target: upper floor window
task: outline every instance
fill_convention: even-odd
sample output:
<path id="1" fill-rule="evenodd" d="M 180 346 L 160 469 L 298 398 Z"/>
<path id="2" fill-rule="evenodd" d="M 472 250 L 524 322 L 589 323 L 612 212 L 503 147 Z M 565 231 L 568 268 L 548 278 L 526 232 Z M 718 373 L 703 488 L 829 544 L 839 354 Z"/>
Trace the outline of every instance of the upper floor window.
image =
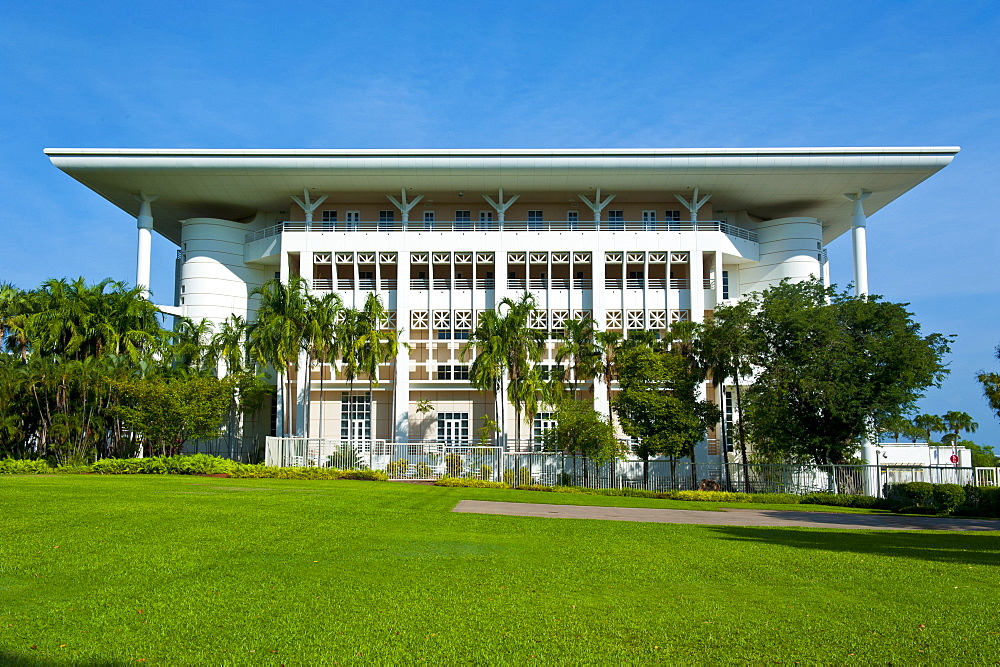
<path id="1" fill-rule="evenodd" d="M 566 212 L 566 217 L 567 225 L 568 229 L 573 230 L 578 229 L 579 212 L 575 210 L 570 210 Z"/>
<path id="2" fill-rule="evenodd" d="M 665 210 L 665 221 L 680 221 L 681 217 L 680 218 L 681 213 L 680 210 Z"/>
<path id="3" fill-rule="evenodd" d="M 722 299 L 725 300 L 730 298 L 729 271 L 724 270 L 722 273 Z"/>
<path id="4" fill-rule="evenodd" d="M 471 220 L 471 211 L 467 210 L 455 210 L 455 229 L 458 231 L 465 231 L 470 229 L 469 223 Z"/>
<path id="5" fill-rule="evenodd" d="M 322 213 L 322 222 L 336 222 L 338 218 L 337 211 L 333 210 L 323 210 Z"/>
<path id="6" fill-rule="evenodd" d="M 423 220 L 423 229 L 426 231 L 432 231 L 434 227 L 435 217 L 435 211 L 424 211 Z"/>
<path id="7" fill-rule="evenodd" d="M 533 230 L 542 230 L 543 210 L 529 210 L 527 214 L 528 229 Z"/>
<path id="8" fill-rule="evenodd" d="M 624 230 L 624 214 L 622 210 L 609 210 L 607 216 L 608 214 L 609 230 Z"/>

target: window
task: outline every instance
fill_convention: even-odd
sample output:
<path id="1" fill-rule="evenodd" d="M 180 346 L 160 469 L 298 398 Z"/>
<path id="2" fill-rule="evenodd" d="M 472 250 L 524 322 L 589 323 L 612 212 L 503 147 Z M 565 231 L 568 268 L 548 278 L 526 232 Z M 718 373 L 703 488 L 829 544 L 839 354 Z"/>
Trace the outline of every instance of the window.
<path id="1" fill-rule="evenodd" d="M 360 224 L 360 211 L 345 211 L 345 231 L 358 231 Z"/>
<path id="2" fill-rule="evenodd" d="M 393 224 L 395 217 L 395 211 L 389 210 L 384 210 L 379 212 L 379 222 L 378 229 L 381 231 L 391 231 L 393 228 Z"/>
<path id="3" fill-rule="evenodd" d="M 652 231 L 656 230 L 656 210 L 644 210 L 642 213 L 643 231 Z"/>
<path id="4" fill-rule="evenodd" d="M 333 210 L 323 210 L 322 213 L 322 222 L 336 222 L 338 218 L 337 211 Z"/>
<path id="5" fill-rule="evenodd" d="M 493 230 L 494 211 L 479 211 L 479 219 L 480 223 L 478 229 L 481 231 L 489 231 Z"/>
<path id="6" fill-rule="evenodd" d="M 721 298 L 725 300 L 730 298 L 729 272 L 723 269 L 722 274 L 722 294 Z"/>
<path id="7" fill-rule="evenodd" d="M 527 212 L 528 229 L 531 230 L 541 231 L 543 227 L 543 210 L 531 210 Z"/>
<path id="8" fill-rule="evenodd" d="M 455 231 L 468 231 L 471 227 L 470 223 L 471 219 L 471 212 L 468 210 L 457 210 L 455 213 Z"/>
<path id="9" fill-rule="evenodd" d="M 347 393 L 342 393 L 341 402 L 341 440 L 352 442 L 357 441 L 371 441 L 371 404 L 368 395 L 358 395 L 352 396 Z"/>
<path id="10" fill-rule="evenodd" d="M 734 448 L 732 444 L 734 428 L 733 391 L 726 390 L 723 395 L 724 399 L 724 413 L 723 436 L 727 452 L 732 452 Z"/>
<path id="11" fill-rule="evenodd" d="M 423 231 L 433 231 L 434 227 L 435 217 L 435 211 L 424 211 L 423 220 Z"/>
<path id="12" fill-rule="evenodd" d="M 469 413 L 450 412 L 448 413 L 438 413 L 437 418 L 437 422 L 438 442 L 445 444 L 467 444 L 469 441 Z"/>
<path id="13" fill-rule="evenodd" d="M 608 223 L 609 221 L 608 229 L 614 231 L 619 231 L 624 230 L 624 215 L 622 210 L 608 210 Z"/>
<path id="14" fill-rule="evenodd" d="M 628 273 L 627 288 L 632 289 L 643 289 L 644 277 L 644 271 L 629 271 Z"/>
<path id="15" fill-rule="evenodd" d="M 469 366 L 461 364 L 453 365 L 445 364 L 437 365 L 436 380 L 469 380 Z"/>
<path id="16" fill-rule="evenodd" d="M 554 417 L 554 413 L 548 412 L 539 412 L 534 416 L 532 432 L 533 442 L 540 444 L 543 440 L 545 433 L 555 427 L 557 423 Z"/>
<path id="17" fill-rule="evenodd" d="M 370 271 L 359 271 L 358 274 L 359 280 L 359 284 L 358 288 L 364 290 L 374 290 L 375 288 L 374 272 Z"/>
<path id="18" fill-rule="evenodd" d="M 675 222 L 680 221 L 680 210 L 666 210 L 664 219 L 669 222 Z"/>
<path id="19" fill-rule="evenodd" d="M 567 228 L 571 230 L 577 230 L 579 227 L 579 211 L 571 210 L 567 212 L 566 218 L 568 225 L 567 223 Z"/>

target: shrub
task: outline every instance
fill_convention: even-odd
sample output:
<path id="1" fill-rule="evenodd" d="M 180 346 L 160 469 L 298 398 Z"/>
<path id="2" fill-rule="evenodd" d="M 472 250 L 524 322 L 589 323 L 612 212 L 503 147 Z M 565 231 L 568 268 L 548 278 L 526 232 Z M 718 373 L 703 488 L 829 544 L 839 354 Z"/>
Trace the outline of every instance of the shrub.
<path id="1" fill-rule="evenodd" d="M 410 462 L 404 458 L 388 463 L 386 471 L 389 477 L 394 478 L 400 478 L 405 477 L 409 469 Z"/>
<path id="2" fill-rule="evenodd" d="M 459 454 L 452 453 L 445 455 L 445 459 L 446 475 L 453 477 L 457 477 L 461 475 L 463 468 L 462 458 Z"/>
<path id="3" fill-rule="evenodd" d="M 477 477 L 482 480 L 488 480 L 492 479 L 493 474 L 492 467 L 484 464 L 477 467 L 474 474 Z"/>
<path id="4" fill-rule="evenodd" d="M 418 478 L 423 478 L 425 479 L 433 477 L 433 469 L 426 462 L 421 462 L 415 465 L 415 476 Z"/>
<path id="5" fill-rule="evenodd" d="M 925 482 L 907 482 L 887 485 L 885 491 L 886 497 L 899 504 L 906 506 L 930 506 L 933 502 L 933 484 Z"/>
<path id="6" fill-rule="evenodd" d="M 933 500 L 935 505 L 942 514 L 951 514 L 956 508 L 964 503 L 966 499 L 966 494 L 962 486 L 955 484 L 937 484 L 933 486 Z"/>
<path id="7" fill-rule="evenodd" d="M 19 459 L 8 458 L 4 459 L 0 459 L 0 474 L 28 475 L 41 474 L 50 474 L 56 472 L 46 460 L 25 460 Z"/>
<path id="8" fill-rule="evenodd" d="M 143 463 L 144 459 L 102 459 L 95 462 L 91 467 L 92 471 L 96 474 L 138 474 L 143 472 Z"/>
<path id="9" fill-rule="evenodd" d="M 965 488 L 966 498 L 965 505 L 962 510 L 972 514 L 991 517 L 1000 517 L 1000 487 L 987 487 L 983 486 L 967 485 Z"/>
<path id="10" fill-rule="evenodd" d="M 507 483 L 473 478 L 444 477 L 435 481 L 433 485 L 445 487 L 482 488 L 511 488 Z"/>
<path id="11" fill-rule="evenodd" d="M 310 480 L 333 480 L 344 479 L 378 481 L 388 481 L 388 477 L 385 472 L 366 469 L 355 469 L 343 470 L 335 468 L 319 467 L 269 467 L 262 464 L 235 464 L 228 474 L 233 478 L 260 478 Z"/>
<path id="12" fill-rule="evenodd" d="M 523 467 L 517 470 L 505 470 L 503 474 L 503 482 L 510 487 L 514 487 L 532 484 L 530 470 Z"/>

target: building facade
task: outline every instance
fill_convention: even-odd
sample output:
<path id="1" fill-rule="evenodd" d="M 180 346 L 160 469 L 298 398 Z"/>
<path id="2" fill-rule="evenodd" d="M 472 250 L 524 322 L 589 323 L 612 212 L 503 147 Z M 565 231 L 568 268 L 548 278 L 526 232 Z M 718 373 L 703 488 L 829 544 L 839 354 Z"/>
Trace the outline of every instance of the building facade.
<path id="1" fill-rule="evenodd" d="M 347 306 L 360 307 L 371 292 L 377 294 L 392 315 L 384 326 L 401 331 L 401 347 L 394 364 L 386 364 L 370 403 L 366 391 L 354 391 L 332 366 L 304 367 L 285 389 L 296 393 L 296 411 L 275 416 L 278 433 L 363 440 L 459 442 L 473 440 L 484 416 L 495 418 L 493 397 L 471 388 L 463 347 L 480 314 L 529 291 L 536 299 L 532 325 L 558 334 L 566 319 L 589 315 L 603 331 L 666 330 L 674 321 L 703 321 L 717 306 L 788 279 L 829 278 L 825 246 L 848 231 L 853 239 L 856 289 L 867 294 L 866 221 L 869 216 L 949 163 L 958 148 L 929 148 L 640 150 L 344 151 L 252 151 L 52 149 L 46 152 L 55 165 L 138 219 L 137 284 L 148 285 L 150 236 L 154 230 L 178 245 L 175 303 L 161 307 L 166 312 L 218 323 L 234 313 L 252 320 L 256 306 L 249 293 L 271 278 L 303 277 L 314 293 L 337 292 Z M 524 443 L 507 443 L 511 449 L 527 448 L 551 416 L 543 411 L 522 428 Z M 584 387 L 598 409 L 607 413 L 607 388 L 599 380 Z M 713 462 L 722 452 L 713 430 L 697 455 Z M 702 392 L 732 415 L 725 386 L 718 393 L 708 384 Z M 541 364 L 555 367 L 557 340 L 552 338 Z M 514 433 L 513 410 L 506 409 L 508 432 Z"/>

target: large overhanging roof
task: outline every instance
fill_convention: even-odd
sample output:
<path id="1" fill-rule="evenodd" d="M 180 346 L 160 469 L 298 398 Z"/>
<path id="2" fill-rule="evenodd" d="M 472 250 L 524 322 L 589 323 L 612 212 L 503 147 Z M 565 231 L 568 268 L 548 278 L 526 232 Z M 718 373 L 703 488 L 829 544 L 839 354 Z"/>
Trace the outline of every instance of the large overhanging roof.
<path id="1" fill-rule="evenodd" d="M 331 195 L 331 201 L 385 201 L 384 195 L 406 189 L 411 193 L 444 198 L 462 191 L 476 198 L 503 187 L 506 193 L 541 198 L 552 193 L 588 193 L 599 187 L 607 194 L 616 194 L 619 201 L 673 201 L 672 194 L 685 194 L 695 187 L 710 195 L 715 210 L 744 210 L 763 219 L 800 214 L 824 219 L 826 243 L 850 229 L 851 203 L 842 195 L 864 189 L 873 193 L 864 205 L 869 216 L 950 163 L 958 147 L 909 147 L 901 148 L 641 149 L 523 150 L 316 150 L 46 149 L 53 164 L 131 215 L 138 215 L 138 192 L 158 196 L 153 208 L 156 231 L 179 243 L 180 220 L 194 217 L 247 218 L 257 211 L 289 210 L 292 196 L 308 189 L 318 195 Z"/>

